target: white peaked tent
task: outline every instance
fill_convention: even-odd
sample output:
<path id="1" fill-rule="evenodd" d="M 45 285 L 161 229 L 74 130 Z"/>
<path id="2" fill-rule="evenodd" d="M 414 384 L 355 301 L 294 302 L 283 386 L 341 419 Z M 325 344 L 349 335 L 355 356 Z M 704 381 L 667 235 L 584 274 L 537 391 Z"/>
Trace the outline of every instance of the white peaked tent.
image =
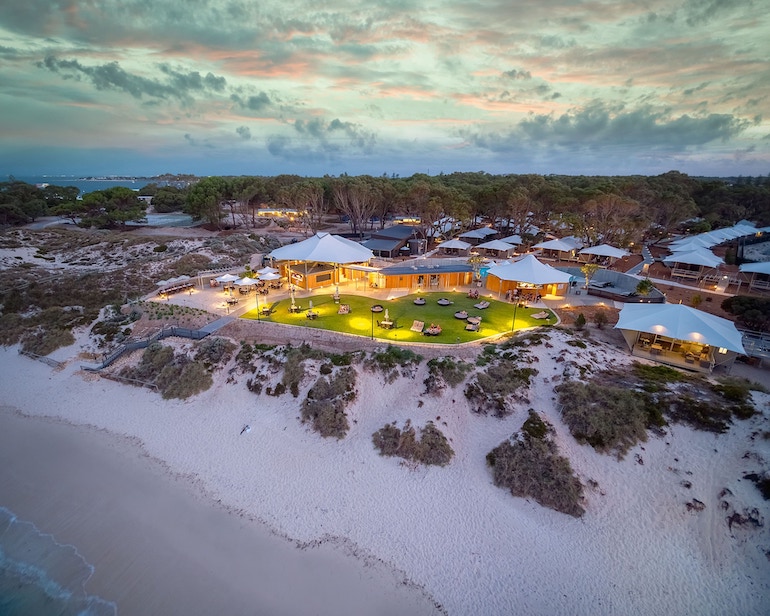
<path id="1" fill-rule="evenodd" d="M 233 284 L 240 286 L 249 286 L 258 284 L 258 280 L 246 276 L 244 277 L 233 281 Z"/>
<path id="2" fill-rule="evenodd" d="M 724 364 L 733 362 L 737 354 L 745 354 L 741 335 L 731 321 L 681 304 L 625 304 L 621 311 L 615 329 L 620 329 L 631 351 L 635 349 L 641 333 L 653 336 L 655 341 L 666 341 L 673 349 L 676 343 L 691 343 L 703 347 L 712 347 L 718 351 L 709 355 L 714 364 Z M 665 361 L 665 357 L 661 357 L 660 361 Z"/>
<path id="3" fill-rule="evenodd" d="M 704 248 L 700 248 L 684 252 L 676 252 L 670 256 L 664 259 L 664 263 L 668 264 L 677 263 L 681 263 L 694 265 L 698 265 L 704 267 L 715 268 L 725 263 L 722 258 L 715 255 L 709 250 Z"/>
<path id="4" fill-rule="evenodd" d="M 441 243 L 439 247 L 442 249 L 465 250 L 469 249 L 473 245 L 469 243 L 458 239 L 454 239 Z"/>
<path id="5" fill-rule="evenodd" d="M 569 237 L 565 238 L 549 240 L 536 244 L 533 248 L 546 250 L 550 250 L 562 252 L 569 252 L 581 248 L 582 244 L 574 238 Z"/>
<path id="6" fill-rule="evenodd" d="M 516 234 L 509 236 L 501 239 L 500 241 L 506 242 L 506 243 L 514 245 L 519 245 L 523 243 L 523 241 L 520 235 Z"/>
<path id="7" fill-rule="evenodd" d="M 605 244 L 601 244 L 594 246 L 581 249 L 578 254 L 584 255 L 582 254 L 607 257 L 616 259 L 624 257 L 630 254 L 628 251 Z"/>
<path id="8" fill-rule="evenodd" d="M 516 261 L 494 266 L 487 271 L 487 288 L 494 291 L 503 292 L 503 282 L 513 282 L 536 286 L 553 285 L 568 285 L 573 277 L 567 273 L 540 262 L 534 255 L 529 254 Z M 518 285 L 505 285 L 510 288 Z"/>
<path id="9" fill-rule="evenodd" d="M 770 275 L 770 260 L 765 262 L 749 263 L 743 264 L 739 267 L 739 271 L 749 273 L 754 273 L 765 274 Z"/>
<path id="10" fill-rule="evenodd" d="M 492 241 L 485 242 L 478 245 L 477 248 L 482 249 L 486 251 L 493 251 L 497 253 L 502 253 L 506 256 L 509 256 L 514 249 L 513 245 L 510 244 L 501 240 L 490 240 Z"/>
<path id="11" fill-rule="evenodd" d="M 749 284 L 750 288 L 760 291 L 765 291 L 770 290 L 770 261 L 765 262 L 747 263 L 740 266 L 738 271 L 751 274 L 751 278 Z"/>
<path id="12" fill-rule="evenodd" d="M 339 236 L 326 233 L 318 233 L 303 241 L 281 247 L 272 251 L 269 256 L 278 261 L 309 261 L 340 264 L 365 262 L 372 259 L 374 255 L 372 251 L 358 243 Z"/>
<path id="13" fill-rule="evenodd" d="M 494 235 L 498 232 L 488 227 L 480 228 L 468 231 L 461 234 L 457 237 L 463 238 L 467 238 L 481 240 L 486 239 L 489 235 Z"/>

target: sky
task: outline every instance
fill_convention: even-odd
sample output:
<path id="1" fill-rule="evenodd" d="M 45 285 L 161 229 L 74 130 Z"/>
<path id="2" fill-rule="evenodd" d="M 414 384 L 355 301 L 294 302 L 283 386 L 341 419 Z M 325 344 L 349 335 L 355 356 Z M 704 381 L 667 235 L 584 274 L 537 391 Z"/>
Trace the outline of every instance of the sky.
<path id="1" fill-rule="evenodd" d="M 324 1 L 288 0 L 4 0 L 0 18 L 0 177 L 44 174 L 141 175 L 188 173 L 199 175 L 407 175 L 479 171 L 495 174 L 654 175 L 674 169 L 695 176 L 770 175 L 770 11 L 766 0 L 432 0 Z"/>

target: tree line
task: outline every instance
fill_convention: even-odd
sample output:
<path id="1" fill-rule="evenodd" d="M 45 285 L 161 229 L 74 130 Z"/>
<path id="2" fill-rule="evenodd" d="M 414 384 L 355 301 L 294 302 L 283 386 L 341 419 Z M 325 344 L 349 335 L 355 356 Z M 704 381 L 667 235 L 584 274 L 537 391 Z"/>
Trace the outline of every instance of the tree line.
<path id="1" fill-rule="evenodd" d="M 407 178 L 369 175 L 310 178 L 295 175 L 261 176 L 212 176 L 198 179 L 185 188 L 151 183 L 138 193 L 122 186 L 89 193 L 79 200 L 76 187 L 37 187 L 13 180 L 0 184 L 0 226 L 24 224 L 44 215 L 63 215 L 84 226 L 104 228 L 122 228 L 127 222 L 144 220 L 148 206 L 138 196 L 151 196 L 155 212 L 183 211 L 214 228 L 256 228 L 260 207 L 294 209 L 301 225 L 313 232 L 321 230 L 328 215 L 333 214 L 348 222 L 351 233 L 361 235 L 399 214 L 420 219 L 418 226 L 427 238 L 439 234 L 446 228 L 442 223 L 450 219 L 465 229 L 484 221 L 505 233 L 525 234 L 538 227 L 577 236 L 587 243 L 606 242 L 625 247 L 652 235 L 684 229 L 695 232 L 732 225 L 745 218 L 762 226 L 770 225 L 770 177 L 720 179 L 691 177 L 675 170 L 656 176 L 493 175 L 483 172 L 461 172 L 431 176 L 419 173 Z"/>

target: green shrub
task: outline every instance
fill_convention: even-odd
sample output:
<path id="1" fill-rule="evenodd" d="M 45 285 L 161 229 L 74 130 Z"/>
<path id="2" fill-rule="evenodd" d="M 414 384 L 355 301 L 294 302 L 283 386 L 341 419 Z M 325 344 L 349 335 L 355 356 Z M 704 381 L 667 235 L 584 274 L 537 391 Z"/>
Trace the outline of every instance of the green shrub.
<path id="1" fill-rule="evenodd" d="M 585 327 L 586 323 L 586 318 L 585 316 L 582 312 L 577 315 L 575 322 L 575 328 L 579 330 L 581 330 Z"/>
<path id="2" fill-rule="evenodd" d="M 74 336 L 70 330 L 56 328 L 43 331 L 39 331 L 24 335 L 21 341 L 21 350 L 41 356 L 45 356 L 62 347 L 66 347 L 74 344 L 75 340 Z"/>
<path id="3" fill-rule="evenodd" d="M 526 400 L 526 395 L 532 376 L 537 375 L 537 370 L 530 368 L 519 368 L 517 358 L 498 358 L 495 362 L 489 365 L 485 371 L 477 373 L 474 379 L 466 385 L 464 393 L 471 404 L 472 410 L 477 413 L 486 414 L 490 413 L 497 417 L 505 417 L 513 411 L 513 403 Z"/>
<path id="4" fill-rule="evenodd" d="M 608 324 L 609 320 L 608 315 L 606 310 L 598 310 L 594 316 L 594 323 L 598 329 L 603 329 L 604 326 Z"/>
<path id="5" fill-rule="evenodd" d="M 728 430 L 732 413 L 727 407 L 714 404 L 708 399 L 696 399 L 688 395 L 681 395 L 671 399 L 668 411 L 669 416 L 675 421 L 688 424 L 698 429 L 722 434 Z"/>
<path id="6" fill-rule="evenodd" d="M 228 362 L 236 347 L 232 342 L 224 338 L 218 337 L 207 337 L 198 344 L 195 360 L 203 362 L 211 369 Z"/>
<path id="7" fill-rule="evenodd" d="M 526 433 L 529 437 L 537 439 L 543 439 L 550 433 L 550 426 L 543 420 L 540 417 L 533 409 L 529 409 L 529 414 L 522 427 L 522 432 Z"/>
<path id="8" fill-rule="evenodd" d="M 638 442 L 647 440 L 646 428 L 648 420 L 645 398 L 638 392 L 611 385 L 605 386 L 592 383 L 588 385 L 571 381 L 557 387 L 562 416 L 572 435 L 580 442 L 588 443 L 600 452 L 613 452 L 622 458 L 628 450 Z"/>
<path id="9" fill-rule="evenodd" d="M 512 495 L 525 498 L 532 498 L 541 505 L 575 517 L 583 516 L 584 510 L 581 504 L 583 497 L 583 486 L 574 474 L 568 459 L 559 455 L 557 447 L 548 434 L 553 429 L 547 426 L 546 435 L 542 438 L 533 437 L 526 432 L 522 432 L 516 437 L 505 441 L 488 453 L 486 457 L 488 463 L 492 468 L 495 485 L 509 490 Z"/>
<path id="10" fill-rule="evenodd" d="M 454 452 L 443 433 L 430 421 L 420 430 L 420 438 L 418 439 L 410 420 L 406 420 L 403 430 L 398 428 L 395 424 L 388 424 L 373 434 L 372 439 L 375 448 L 384 456 L 396 456 L 407 460 L 429 465 L 445 466 L 450 462 Z"/>
<path id="11" fill-rule="evenodd" d="M 168 399 L 172 398 L 185 399 L 209 389 L 213 384 L 213 377 L 204 364 L 197 361 L 188 361 L 179 366 L 169 367 L 161 373 L 158 386 L 161 391 L 162 397 Z"/>
<path id="12" fill-rule="evenodd" d="M 356 372 L 351 367 L 340 368 L 336 374 L 328 378 L 321 376 L 309 391 L 306 398 L 301 407 L 302 422 L 311 422 L 313 429 L 325 437 L 344 438 L 349 429 L 349 423 L 344 409 L 355 397 Z"/>
<path id="13" fill-rule="evenodd" d="M 165 244 L 159 244 L 161 245 L 157 245 L 153 248 L 153 252 L 160 253 L 160 252 L 164 252 L 168 250 L 168 246 Z"/>

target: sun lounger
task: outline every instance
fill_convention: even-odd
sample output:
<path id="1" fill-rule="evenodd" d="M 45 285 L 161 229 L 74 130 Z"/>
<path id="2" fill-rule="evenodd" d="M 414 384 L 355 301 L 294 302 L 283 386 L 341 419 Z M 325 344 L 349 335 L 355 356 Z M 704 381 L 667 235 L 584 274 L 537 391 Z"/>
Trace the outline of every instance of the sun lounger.
<path id="1" fill-rule="evenodd" d="M 418 320 L 414 320 L 410 330 L 418 333 L 422 333 L 424 328 L 424 322 Z"/>
<path id="2" fill-rule="evenodd" d="M 351 313 L 350 312 L 350 305 L 348 304 L 341 304 L 338 310 L 338 314 L 342 315 Z"/>
<path id="3" fill-rule="evenodd" d="M 537 319 L 547 319 L 550 317 L 550 313 L 545 311 L 542 311 L 531 315 L 532 318 Z"/>
<path id="4" fill-rule="evenodd" d="M 467 323 L 465 327 L 466 331 L 478 331 L 479 327 L 479 323 L 477 322 L 475 323 Z"/>
<path id="5" fill-rule="evenodd" d="M 486 301 L 481 301 L 473 306 L 477 309 L 485 309 L 489 307 L 490 306 L 490 302 Z"/>

